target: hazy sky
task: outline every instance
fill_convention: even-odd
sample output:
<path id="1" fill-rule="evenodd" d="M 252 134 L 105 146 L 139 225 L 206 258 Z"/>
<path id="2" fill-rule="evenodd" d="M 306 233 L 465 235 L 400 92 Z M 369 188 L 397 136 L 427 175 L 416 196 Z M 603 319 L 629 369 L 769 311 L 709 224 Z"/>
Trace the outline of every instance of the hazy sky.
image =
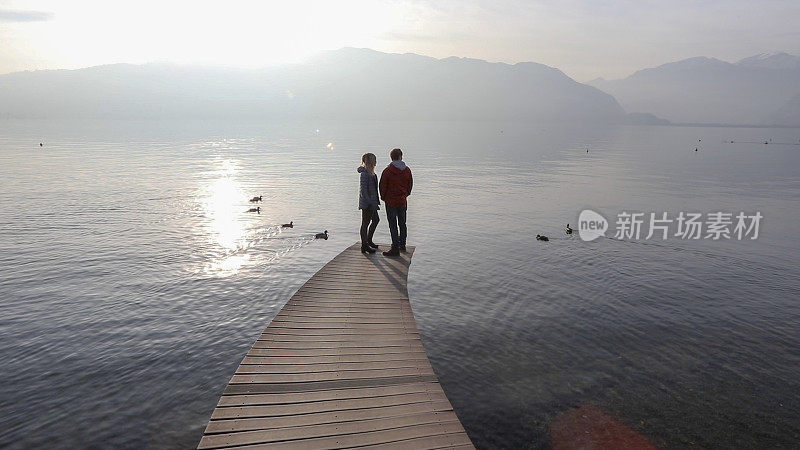
<path id="1" fill-rule="evenodd" d="M 556 67 L 581 82 L 600 76 L 611 78 L 625 77 L 635 70 L 693 56 L 714 56 L 731 62 L 757 53 L 784 51 L 800 55 L 800 0 L 612 1 L 426 1 L 342 0 L 222 1 L 214 2 L 194 1 L 0 0 L 0 73 L 32 69 L 73 68 L 119 62 L 142 63 L 148 62 L 205 63 L 253 67 L 300 60 L 320 50 L 346 46 L 367 47 L 389 52 L 412 52 L 436 57 L 463 56 L 503 62 L 535 61 Z"/>

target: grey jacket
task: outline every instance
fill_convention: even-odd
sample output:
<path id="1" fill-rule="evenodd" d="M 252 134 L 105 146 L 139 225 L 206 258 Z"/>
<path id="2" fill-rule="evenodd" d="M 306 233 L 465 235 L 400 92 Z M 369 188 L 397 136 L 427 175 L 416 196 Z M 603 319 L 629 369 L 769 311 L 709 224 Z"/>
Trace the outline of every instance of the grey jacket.
<path id="1" fill-rule="evenodd" d="M 380 209 L 379 206 L 380 202 L 378 192 L 378 179 L 377 175 L 371 175 L 363 166 L 359 166 L 357 170 L 360 174 L 359 203 L 359 209 L 371 209 L 375 210 Z"/>

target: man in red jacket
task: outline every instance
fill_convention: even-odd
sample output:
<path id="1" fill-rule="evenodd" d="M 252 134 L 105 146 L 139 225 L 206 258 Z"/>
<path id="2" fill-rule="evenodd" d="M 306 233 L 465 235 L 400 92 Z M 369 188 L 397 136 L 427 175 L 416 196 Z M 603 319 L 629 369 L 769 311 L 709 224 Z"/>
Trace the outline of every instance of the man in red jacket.
<path id="1" fill-rule="evenodd" d="M 406 239 L 407 235 L 406 218 L 407 204 L 406 199 L 411 193 L 413 181 L 411 171 L 402 160 L 402 151 L 398 147 L 390 151 L 392 162 L 383 170 L 379 184 L 380 195 L 385 204 L 392 242 L 391 250 L 383 252 L 383 256 L 398 256 L 400 251 L 406 252 Z"/>

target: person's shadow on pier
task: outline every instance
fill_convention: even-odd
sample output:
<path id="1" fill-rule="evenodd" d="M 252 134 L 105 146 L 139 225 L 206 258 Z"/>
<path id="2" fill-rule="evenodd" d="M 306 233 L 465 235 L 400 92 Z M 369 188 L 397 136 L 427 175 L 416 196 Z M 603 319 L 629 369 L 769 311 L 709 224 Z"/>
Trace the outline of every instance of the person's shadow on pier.
<path id="1" fill-rule="evenodd" d="M 373 264 L 376 269 L 381 272 L 384 276 L 392 285 L 396 287 L 398 291 L 408 297 L 407 284 L 408 269 L 410 265 L 412 255 L 414 251 L 414 247 L 409 246 L 406 253 L 402 253 L 397 257 L 377 257 L 374 255 L 365 258 Z"/>

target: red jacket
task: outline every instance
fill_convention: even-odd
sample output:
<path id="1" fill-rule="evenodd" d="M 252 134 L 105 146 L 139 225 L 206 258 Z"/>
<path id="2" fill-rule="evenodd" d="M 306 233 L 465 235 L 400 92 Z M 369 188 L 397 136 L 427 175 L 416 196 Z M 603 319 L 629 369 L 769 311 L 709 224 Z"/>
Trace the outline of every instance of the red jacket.
<path id="1" fill-rule="evenodd" d="M 381 197 L 387 207 L 402 207 L 407 206 L 406 197 L 411 194 L 413 182 L 411 171 L 405 164 L 401 164 L 402 170 L 393 164 L 390 164 L 383 170 L 379 184 L 379 188 Z"/>

